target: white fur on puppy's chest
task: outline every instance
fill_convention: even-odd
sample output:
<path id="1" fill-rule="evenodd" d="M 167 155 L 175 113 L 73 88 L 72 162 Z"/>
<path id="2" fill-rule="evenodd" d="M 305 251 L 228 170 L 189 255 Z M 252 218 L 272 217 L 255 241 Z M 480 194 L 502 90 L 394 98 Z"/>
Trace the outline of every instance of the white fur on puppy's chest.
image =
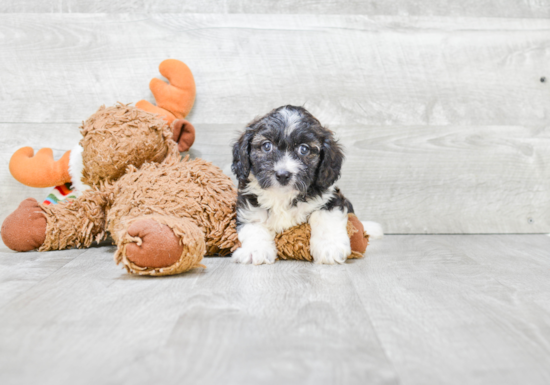
<path id="1" fill-rule="evenodd" d="M 261 223 L 275 235 L 294 226 L 307 222 L 310 215 L 314 212 L 319 210 L 329 201 L 332 196 L 334 191 L 334 187 L 328 188 L 326 192 L 320 196 L 309 200 L 305 202 L 299 202 L 295 205 L 291 205 L 297 195 L 296 191 L 283 188 L 262 189 L 255 178 L 251 176 L 251 180 L 246 190 L 246 192 L 257 196 L 259 207 L 255 207 L 249 206 L 238 211 L 239 220 L 243 223 Z"/>

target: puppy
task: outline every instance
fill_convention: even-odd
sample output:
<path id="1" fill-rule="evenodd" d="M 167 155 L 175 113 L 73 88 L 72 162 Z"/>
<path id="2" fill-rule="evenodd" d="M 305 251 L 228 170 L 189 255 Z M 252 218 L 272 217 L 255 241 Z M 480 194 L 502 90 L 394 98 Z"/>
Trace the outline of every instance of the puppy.
<path id="1" fill-rule="evenodd" d="M 351 251 L 349 238 L 346 229 L 348 214 L 354 212 L 352 205 L 334 185 L 339 178 L 344 155 L 332 132 L 326 128 L 304 108 L 287 105 L 276 109 L 250 123 L 233 147 L 232 171 L 237 177 L 239 186 L 237 206 L 237 229 L 241 247 L 234 252 L 232 258 L 238 263 L 271 264 L 277 259 L 277 253 L 274 238 L 277 233 L 307 221 L 311 227 L 310 251 L 315 262 L 327 264 L 344 263 Z"/>

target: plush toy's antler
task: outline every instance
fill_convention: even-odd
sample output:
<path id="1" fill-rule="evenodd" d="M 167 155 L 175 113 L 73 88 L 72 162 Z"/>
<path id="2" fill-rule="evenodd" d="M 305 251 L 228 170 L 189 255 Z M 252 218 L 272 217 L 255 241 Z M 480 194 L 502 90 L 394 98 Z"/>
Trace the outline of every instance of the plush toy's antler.
<path id="1" fill-rule="evenodd" d="M 9 168 L 11 173 L 16 180 L 25 185 L 32 187 L 39 187 L 39 188 L 56 186 L 71 182 L 71 178 L 69 172 L 69 165 L 70 151 L 67 151 L 60 160 L 54 162 L 53 155 L 53 151 L 49 148 L 41 148 L 34 157 L 34 150 L 30 147 L 23 147 L 15 152 L 10 159 Z"/>
<path id="2" fill-rule="evenodd" d="M 157 107 L 147 101 L 143 100 L 136 103 L 136 107 L 152 113 L 157 113 L 163 117 L 170 124 L 176 119 L 181 119 L 186 117 L 189 113 L 194 103 L 196 91 L 194 78 L 188 66 L 179 60 L 171 59 L 166 59 L 159 66 L 159 72 L 168 79 L 169 84 L 157 78 L 152 79 L 149 85 L 150 89 L 154 95 Z"/>
<path id="3" fill-rule="evenodd" d="M 193 143 L 195 138 L 195 129 L 190 123 L 183 119 L 188 115 L 194 103 L 196 91 L 193 75 L 187 65 L 178 60 L 172 59 L 166 59 L 159 66 L 159 72 L 168 79 L 169 84 L 157 78 L 152 79 L 149 86 L 156 100 L 157 106 L 154 105 L 147 101 L 143 100 L 136 103 L 136 107 L 146 111 L 158 114 L 171 125 L 174 134 L 173 138 L 178 144 L 178 151 L 187 151 Z"/>

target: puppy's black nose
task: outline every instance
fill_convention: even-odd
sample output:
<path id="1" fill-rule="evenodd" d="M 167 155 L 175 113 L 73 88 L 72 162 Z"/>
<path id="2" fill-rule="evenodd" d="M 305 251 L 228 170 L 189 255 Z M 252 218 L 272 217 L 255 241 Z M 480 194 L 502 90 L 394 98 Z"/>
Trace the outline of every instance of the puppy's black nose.
<path id="1" fill-rule="evenodd" d="M 277 171 L 276 174 L 276 178 L 278 182 L 282 185 L 286 185 L 289 181 L 291 176 L 291 173 L 287 171 Z"/>

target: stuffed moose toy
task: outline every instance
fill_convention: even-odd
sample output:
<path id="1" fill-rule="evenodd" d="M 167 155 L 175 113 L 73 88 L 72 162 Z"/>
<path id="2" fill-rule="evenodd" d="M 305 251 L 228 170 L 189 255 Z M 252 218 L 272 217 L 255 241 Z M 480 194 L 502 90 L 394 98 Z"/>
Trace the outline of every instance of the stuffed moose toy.
<path id="1" fill-rule="evenodd" d="M 78 145 L 55 162 L 51 149 L 42 149 L 34 157 L 32 148 L 26 147 L 15 152 L 10 162 L 10 171 L 17 180 L 32 187 L 56 187 L 67 199 L 46 200 L 42 205 L 32 198 L 24 200 L 16 210 L 5 219 L 1 229 L 2 240 L 14 251 L 45 251 L 88 247 L 95 241 L 102 241 L 109 233 L 117 247 L 115 261 L 123 264 L 129 273 L 156 276 L 178 274 L 199 266 L 203 256 L 228 255 L 239 246 L 235 208 L 237 193 L 231 179 L 213 164 L 201 159 L 182 158 L 179 152 L 188 150 L 194 142 L 195 128 L 184 119 L 192 108 L 195 97 L 195 85 L 192 73 L 184 63 L 171 59 L 162 62 L 159 68 L 170 84 L 154 78 L 149 85 L 158 105 L 140 100 L 134 107 L 120 103 L 111 107 L 102 107 L 82 124 L 80 130 L 82 137 Z M 302 224 L 276 236 L 279 259 L 312 260 L 309 250 L 310 229 L 308 224 Z M 350 213 L 348 229 L 353 252 L 350 258 L 362 257 L 369 240 L 359 220 Z"/>

